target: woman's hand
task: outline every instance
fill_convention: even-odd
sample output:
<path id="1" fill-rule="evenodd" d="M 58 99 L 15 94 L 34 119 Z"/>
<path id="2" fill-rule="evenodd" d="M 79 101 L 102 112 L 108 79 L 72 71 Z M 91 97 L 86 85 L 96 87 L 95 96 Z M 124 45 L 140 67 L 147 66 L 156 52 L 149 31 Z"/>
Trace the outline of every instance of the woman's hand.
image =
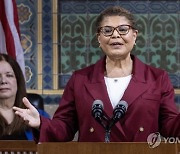
<path id="1" fill-rule="evenodd" d="M 16 115 L 19 115 L 25 122 L 27 124 L 31 127 L 39 129 L 40 123 L 40 117 L 39 113 L 36 108 L 32 105 L 26 97 L 24 97 L 23 100 L 23 102 L 27 108 L 28 109 L 24 109 L 17 107 L 14 106 L 13 109 L 14 110 Z"/>

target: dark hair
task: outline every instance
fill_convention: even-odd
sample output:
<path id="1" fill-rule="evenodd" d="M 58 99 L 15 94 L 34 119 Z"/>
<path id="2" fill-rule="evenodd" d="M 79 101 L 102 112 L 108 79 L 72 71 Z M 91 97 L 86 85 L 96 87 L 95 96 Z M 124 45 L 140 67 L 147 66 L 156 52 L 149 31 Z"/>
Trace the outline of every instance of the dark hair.
<path id="1" fill-rule="evenodd" d="M 9 56 L 5 54 L 1 54 L 0 52 L 0 61 L 7 61 L 5 62 L 9 63 L 13 70 L 17 81 L 17 89 L 16 98 L 14 103 L 14 107 L 15 106 L 22 108 L 26 108 L 25 107 L 22 101 L 22 98 L 26 96 L 26 88 L 24 76 L 21 69 L 19 65 L 16 61 L 16 60 Z M 7 125 L 7 123 L 3 116 L 1 114 L 0 116 L 0 136 L 3 135 L 8 135 L 6 134 L 10 132 L 12 133 L 18 131 L 24 130 L 25 126 L 26 127 L 23 121 L 19 116 L 15 115 L 15 117 L 11 125 Z"/>
<path id="2" fill-rule="evenodd" d="M 126 17 L 129 21 L 131 26 L 135 29 L 136 29 L 136 25 L 134 15 L 132 14 L 127 10 L 119 6 L 113 6 L 111 7 L 110 7 L 101 12 L 99 16 L 97 18 L 96 23 L 97 33 L 99 33 L 99 28 L 101 24 L 101 23 L 104 19 L 105 17 L 112 16 L 122 16 Z"/>

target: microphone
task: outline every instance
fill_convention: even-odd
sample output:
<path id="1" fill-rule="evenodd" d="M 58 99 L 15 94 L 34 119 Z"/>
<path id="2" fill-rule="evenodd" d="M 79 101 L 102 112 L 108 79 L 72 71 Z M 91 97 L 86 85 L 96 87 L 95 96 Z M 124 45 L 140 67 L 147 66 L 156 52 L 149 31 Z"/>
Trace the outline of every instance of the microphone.
<path id="1" fill-rule="evenodd" d="M 102 120 L 103 119 L 107 119 L 104 117 L 103 108 L 103 102 L 100 100 L 96 100 L 93 102 L 92 109 L 92 115 L 98 123 L 99 123 L 105 128 L 106 127 Z"/>
<path id="2" fill-rule="evenodd" d="M 115 107 L 113 112 L 113 116 L 110 122 L 109 127 L 109 131 L 112 127 L 113 126 L 120 120 L 118 119 L 122 118 L 124 116 L 127 110 L 128 106 L 127 102 L 123 100 L 122 100 L 120 101 L 119 101 L 117 105 Z"/>

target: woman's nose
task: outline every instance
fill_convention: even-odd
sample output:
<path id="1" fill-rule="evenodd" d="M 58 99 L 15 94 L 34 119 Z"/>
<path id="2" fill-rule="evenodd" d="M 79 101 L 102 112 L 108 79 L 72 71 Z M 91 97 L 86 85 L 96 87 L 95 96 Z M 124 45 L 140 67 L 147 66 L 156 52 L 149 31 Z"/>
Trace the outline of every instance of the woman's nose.
<path id="1" fill-rule="evenodd" d="M 0 84 L 7 84 L 7 82 L 5 78 L 6 77 L 0 76 Z"/>
<path id="2" fill-rule="evenodd" d="M 116 37 L 117 38 L 121 37 L 121 36 L 116 28 L 113 32 L 112 37 L 111 35 L 112 38 Z"/>

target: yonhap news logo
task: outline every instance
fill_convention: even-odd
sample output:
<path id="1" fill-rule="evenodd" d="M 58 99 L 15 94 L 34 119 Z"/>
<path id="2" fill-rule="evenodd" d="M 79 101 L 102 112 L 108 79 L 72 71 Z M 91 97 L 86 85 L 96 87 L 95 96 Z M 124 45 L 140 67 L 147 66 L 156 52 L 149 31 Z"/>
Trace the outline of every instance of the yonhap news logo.
<path id="1" fill-rule="evenodd" d="M 163 143 L 171 143 L 169 144 L 176 143 L 180 143 L 180 139 L 177 137 L 162 137 L 159 132 L 154 132 L 156 133 L 152 133 L 148 136 L 147 141 L 148 144 L 150 148 L 154 148 L 160 145 L 160 144 L 163 140 Z"/>
<path id="2" fill-rule="evenodd" d="M 154 132 L 156 133 L 152 133 L 148 136 L 147 141 L 150 148 L 154 148 L 160 145 L 161 141 L 161 136 L 159 132 Z"/>

